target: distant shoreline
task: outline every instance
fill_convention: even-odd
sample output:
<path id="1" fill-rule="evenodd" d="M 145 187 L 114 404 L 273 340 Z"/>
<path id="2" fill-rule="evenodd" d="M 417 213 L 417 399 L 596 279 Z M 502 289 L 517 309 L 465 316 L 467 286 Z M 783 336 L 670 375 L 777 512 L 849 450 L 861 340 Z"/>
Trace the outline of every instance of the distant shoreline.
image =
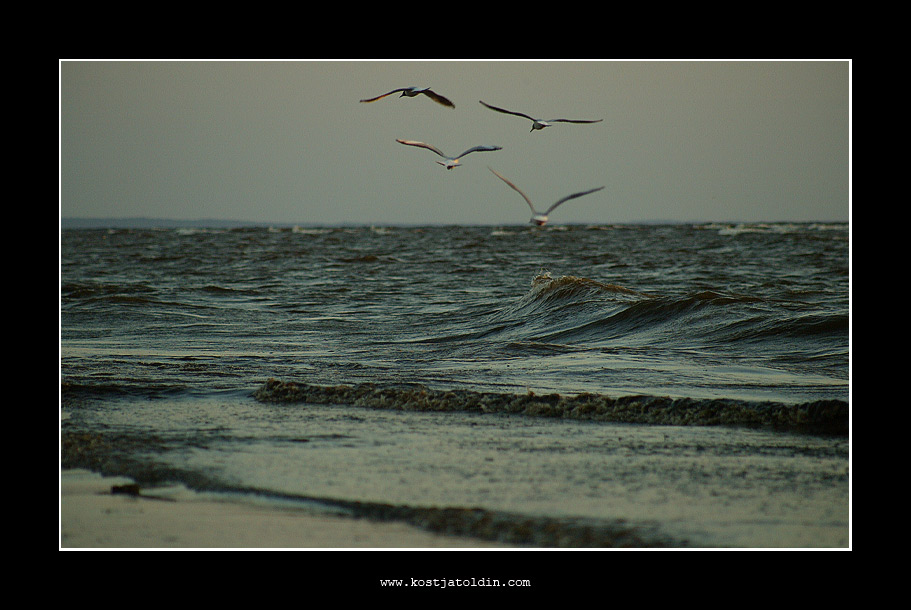
<path id="1" fill-rule="evenodd" d="M 327 228 L 344 227 L 397 226 L 432 226 L 427 224 L 421 224 L 369 222 L 363 223 L 317 223 L 265 222 L 217 219 L 201 219 L 187 220 L 141 217 L 109 218 L 91 217 L 87 218 L 69 217 L 60 217 L 60 229 L 154 229 L 189 228 L 218 228 L 222 229 L 243 228 L 283 228 L 306 227 Z M 608 225 L 631 226 L 640 225 L 737 224 L 850 224 L 847 220 L 763 221 L 711 220 L 692 220 L 688 221 L 668 220 L 637 221 L 616 223 L 602 223 Z M 575 226 L 588 226 L 594 223 L 566 223 Z M 504 226 L 504 223 L 493 223 L 488 226 Z M 483 226 L 489 223 L 480 223 L 476 226 Z M 448 226 L 444 223 L 439 226 Z"/>

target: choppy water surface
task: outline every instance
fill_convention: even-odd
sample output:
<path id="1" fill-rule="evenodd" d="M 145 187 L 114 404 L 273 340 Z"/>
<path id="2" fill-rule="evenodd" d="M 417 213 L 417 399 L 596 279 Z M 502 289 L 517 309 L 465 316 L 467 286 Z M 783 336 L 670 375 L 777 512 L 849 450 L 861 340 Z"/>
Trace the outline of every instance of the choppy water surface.
<path id="1" fill-rule="evenodd" d="M 849 329 L 847 226 L 802 224 L 566 227 L 433 227 L 195 230 L 63 230 L 61 237 L 61 355 L 64 462 L 151 480 L 177 480 L 197 488 L 258 490 L 268 494 L 403 507 L 481 507 L 515 524 L 517 517 L 601 520 L 601 525 L 645 513 L 657 518 L 642 535 L 649 540 L 754 546 L 744 527 L 714 526 L 688 515 L 717 499 L 730 513 L 779 524 L 770 536 L 785 546 L 799 546 L 813 527 L 836 528 L 847 518 L 847 425 Z M 742 413 L 769 413 L 770 405 L 792 419 L 833 418 L 843 425 L 834 434 L 758 421 L 745 430 Z M 567 409 L 553 401 L 513 407 L 513 397 L 576 397 L 587 393 L 609 401 L 641 395 L 639 402 Z M 257 395 L 269 379 L 309 386 L 328 401 Z M 774 492 L 803 495 L 797 516 L 775 506 Z M 360 404 L 335 390 L 340 386 L 370 391 L 385 401 Z M 695 410 L 715 413 L 689 426 L 684 419 Z M 762 519 L 756 516 L 758 489 L 768 496 Z M 416 393 L 436 398 L 422 406 L 413 399 Z M 723 441 L 735 428 L 737 442 Z"/>

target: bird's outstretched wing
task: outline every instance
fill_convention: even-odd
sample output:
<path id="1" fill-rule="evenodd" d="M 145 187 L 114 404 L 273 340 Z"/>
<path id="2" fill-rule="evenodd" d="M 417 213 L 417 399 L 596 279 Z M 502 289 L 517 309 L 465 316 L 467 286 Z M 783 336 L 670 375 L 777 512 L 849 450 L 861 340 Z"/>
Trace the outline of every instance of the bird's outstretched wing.
<path id="1" fill-rule="evenodd" d="M 402 144 L 407 145 L 425 148 L 434 152 L 442 157 L 447 158 L 445 154 L 435 147 L 429 144 L 423 142 L 411 140 L 396 139 L 396 141 Z"/>
<path id="2" fill-rule="evenodd" d="M 561 204 L 569 200 L 579 197 L 601 190 L 605 188 L 604 186 L 580 192 L 575 193 L 562 198 L 553 204 L 546 210 L 545 215 L 549 214 L 557 207 Z"/>
<path id="3" fill-rule="evenodd" d="M 522 196 L 530 207 L 533 214 L 537 213 L 532 203 L 525 193 L 510 181 L 506 178 L 494 170 L 492 168 L 488 167 L 494 174 Z"/>
<path id="4" fill-rule="evenodd" d="M 412 89 L 409 87 L 405 87 L 401 88 L 398 88 L 388 92 L 380 95 L 373 98 L 365 99 L 360 100 L 361 103 L 368 103 L 373 102 L 395 93 L 404 91 Z"/>
<path id="5" fill-rule="evenodd" d="M 576 123 L 594 123 L 603 121 L 603 119 L 591 120 L 586 120 L 564 119 L 549 119 L 548 122 L 553 122 Z"/>
<path id="6" fill-rule="evenodd" d="M 433 91 L 428 88 L 420 92 L 440 104 L 451 108 L 455 107 L 454 103 L 447 98 Z"/>
<path id="7" fill-rule="evenodd" d="M 463 152 L 458 158 L 464 157 L 466 155 L 473 152 L 486 151 L 494 151 L 503 149 L 501 146 L 491 145 L 478 145 L 480 146 L 475 146 Z"/>
<path id="8" fill-rule="evenodd" d="M 489 109 L 503 113 L 519 116 L 534 121 L 536 120 L 533 117 L 519 112 L 512 111 L 494 106 L 488 104 L 480 100 L 479 101 L 480 103 Z"/>

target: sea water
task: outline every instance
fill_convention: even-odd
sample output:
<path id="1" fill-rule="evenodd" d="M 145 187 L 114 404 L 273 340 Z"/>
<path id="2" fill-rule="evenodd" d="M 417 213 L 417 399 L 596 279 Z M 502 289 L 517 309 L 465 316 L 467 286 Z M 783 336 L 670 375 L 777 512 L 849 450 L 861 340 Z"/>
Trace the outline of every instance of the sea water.
<path id="1" fill-rule="evenodd" d="M 711 224 L 522 227 L 446 226 L 189 229 L 64 229 L 60 237 L 61 465 L 130 476 L 146 484 L 178 483 L 194 489 L 318 503 L 335 511 L 423 524 L 442 531 L 542 546 L 843 546 L 847 540 L 849 355 L 849 233 L 847 224 Z"/>

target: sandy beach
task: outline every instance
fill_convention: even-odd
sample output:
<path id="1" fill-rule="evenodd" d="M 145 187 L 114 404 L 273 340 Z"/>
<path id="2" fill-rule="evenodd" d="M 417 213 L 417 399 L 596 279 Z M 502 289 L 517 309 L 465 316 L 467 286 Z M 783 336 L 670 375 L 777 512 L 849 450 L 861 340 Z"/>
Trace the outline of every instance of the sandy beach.
<path id="1" fill-rule="evenodd" d="M 84 470 L 63 470 L 60 475 L 60 549 L 232 549 L 279 548 L 324 549 L 414 548 L 425 549 L 510 547 L 473 539 L 436 535 L 404 524 L 376 522 L 339 515 L 321 514 L 304 509 L 260 505 L 244 501 L 230 501 L 192 492 L 182 488 L 131 491 L 132 480 L 121 477 L 106 477 Z"/>

